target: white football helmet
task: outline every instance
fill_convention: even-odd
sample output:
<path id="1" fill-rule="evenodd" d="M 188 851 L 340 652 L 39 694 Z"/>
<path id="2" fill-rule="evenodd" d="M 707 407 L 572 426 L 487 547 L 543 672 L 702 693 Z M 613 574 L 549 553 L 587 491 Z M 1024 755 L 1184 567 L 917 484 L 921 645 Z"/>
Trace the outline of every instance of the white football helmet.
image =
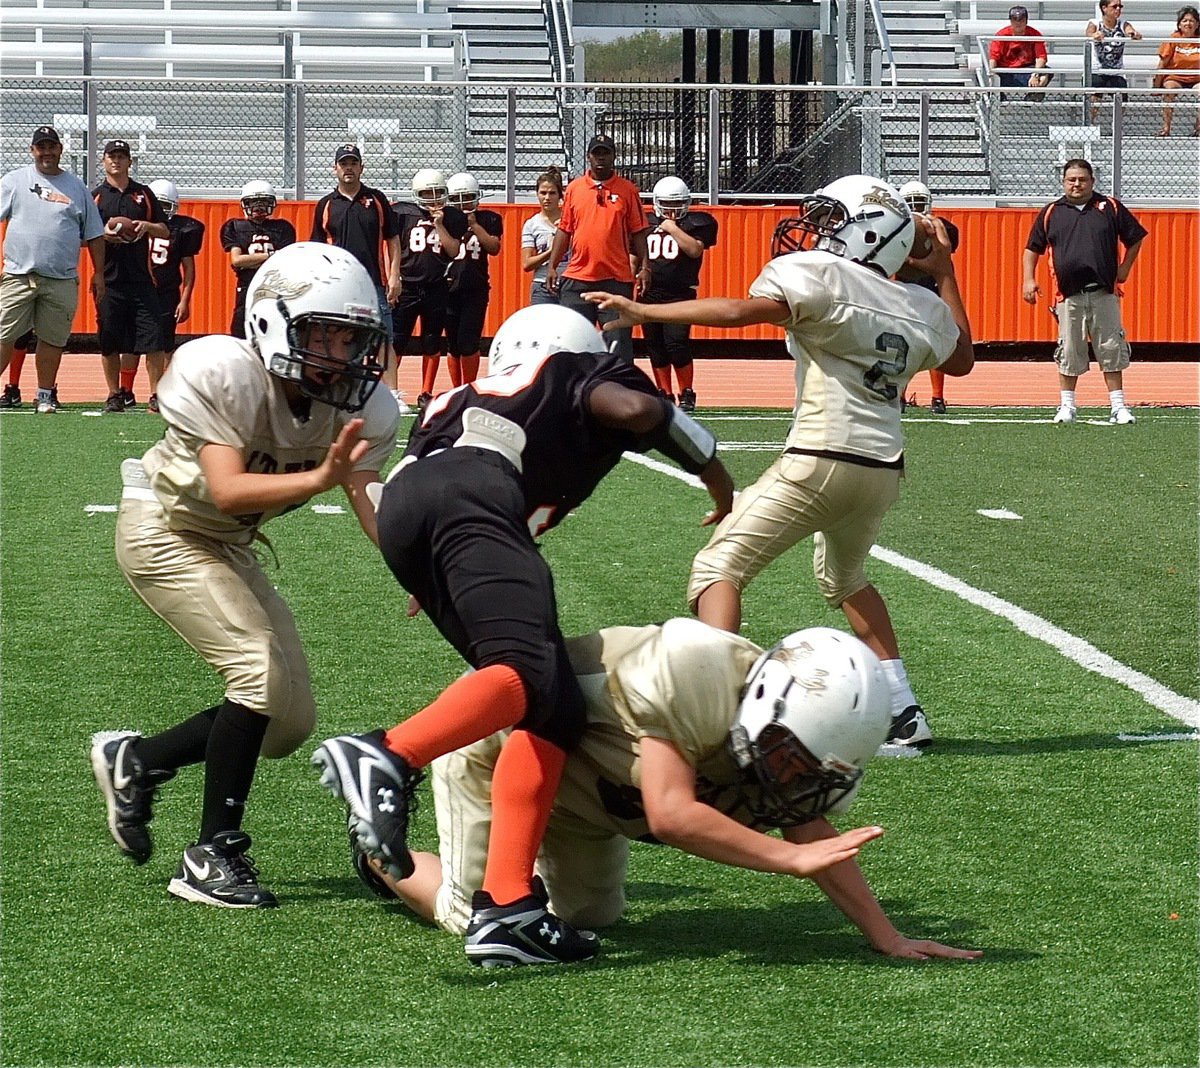
<path id="1" fill-rule="evenodd" d="M 376 355 L 386 336 L 381 319 L 375 287 L 365 268 L 353 255 L 340 247 L 316 242 L 298 242 L 277 251 L 257 270 L 249 285 L 246 304 L 245 333 L 271 374 L 296 383 L 305 396 L 350 412 L 362 410 L 384 371 Z"/>
<path id="2" fill-rule="evenodd" d="M 911 251 L 915 235 L 912 213 L 896 189 L 879 179 L 864 175 L 851 175 L 839 179 L 801 199 L 801 217 L 783 220 L 776 228 L 772 241 L 772 255 L 815 248 L 879 269 L 889 278 L 898 271 Z"/>
<path id="3" fill-rule="evenodd" d="M 655 185 L 652 192 L 652 199 L 655 212 L 661 218 L 678 220 L 686 215 L 691 203 L 691 191 L 683 180 L 675 176 L 668 176 L 659 180 Z"/>
<path id="4" fill-rule="evenodd" d="M 174 183 L 168 180 L 159 179 L 150 183 L 150 188 L 163 210 L 168 220 L 174 215 L 178 207 L 179 197 L 177 189 Z"/>
<path id="5" fill-rule="evenodd" d="M 414 200 L 425 209 L 440 208 L 445 204 L 447 196 L 447 179 L 442 171 L 434 168 L 424 168 L 417 171 L 412 180 L 411 186 Z"/>
<path id="6" fill-rule="evenodd" d="M 241 191 L 240 201 L 245 217 L 259 222 L 271 217 L 277 208 L 277 197 L 275 187 L 267 180 L 251 180 L 244 184 Z"/>
<path id="7" fill-rule="evenodd" d="M 477 209 L 481 196 L 481 189 L 478 180 L 468 172 L 461 172 L 451 176 L 446 182 L 446 200 L 449 205 L 457 208 L 464 212 L 472 212 Z"/>
<path id="8" fill-rule="evenodd" d="M 857 637 L 831 628 L 815 627 L 793 633 L 761 656 L 749 672 L 729 740 L 729 751 L 754 788 L 746 791 L 745 802 L 758 820 L 772 826 L 794 825 L 823 814 L 853 794 L 868 762 L 886 738 L 891 723 L 889 687 L 878 657 Z"/>
<path id="9" fill-rule="evenodd" d="M 546 304 L 526 307 L 514 313 L 498 329 L 489 351 L 488 375 L 503 374 L 526 366 L 559 351 L 603 353 L 607 351 L 602 334 L 581 314 L 564 307 Z"/>
<path id="10" fill-rule="evenodd" d="M 908 205 L 912 212 L 922 214 L 928 214 L 933 204 L 933 199 L 931 191 L 924 183 L 913 179 L 901 186 L 899 190 L 900 196 Z"/>

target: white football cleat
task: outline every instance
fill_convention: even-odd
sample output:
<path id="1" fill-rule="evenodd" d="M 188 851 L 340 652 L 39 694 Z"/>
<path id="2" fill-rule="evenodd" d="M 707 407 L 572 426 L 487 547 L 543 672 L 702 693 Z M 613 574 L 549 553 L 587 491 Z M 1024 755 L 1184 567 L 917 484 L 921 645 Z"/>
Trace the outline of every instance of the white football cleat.
<path id="1" fill-rule="evenodd" d="M 1074 423 L 1076 419 L 1076 408 L 1065 405 L 1061 405 L 1057 410 L 1052 420 L 1053 423 L 1057 424 Z"/>
<path id="2" fill-rule="evenodd" d="M 1109 423 L 1119 425 L 1128 425 L 1136 422 L 1135 416 L 1128 407 L 1122 406 L 1112 412 Z"/>
<path id="3" fill-rule="evenodd" d="M 412 409 L 405 400 L 403 392 L 397 389 L 391 392 L 396 402 L 400 415 L 404 416 L 412 414 Z"/>

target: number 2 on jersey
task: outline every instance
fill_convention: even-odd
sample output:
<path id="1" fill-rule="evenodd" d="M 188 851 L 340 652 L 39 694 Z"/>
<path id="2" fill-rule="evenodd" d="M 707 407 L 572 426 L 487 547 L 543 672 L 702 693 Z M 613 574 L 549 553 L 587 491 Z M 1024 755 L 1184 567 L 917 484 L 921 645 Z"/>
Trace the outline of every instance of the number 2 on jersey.
<path id="1" fill-rule="evenodd" d="M 878 360 L 865 372 L 863 380 L 866 388 L 887 401 L 892 401 L 897 398 L 899 391 L 895 383 L 887 380 L 887 376 L 899 375 L 905 370 L 909 348 L 908 343 L 902 335 L 884 331 L 876 338 L 875 349 L 892 358 Z"/>

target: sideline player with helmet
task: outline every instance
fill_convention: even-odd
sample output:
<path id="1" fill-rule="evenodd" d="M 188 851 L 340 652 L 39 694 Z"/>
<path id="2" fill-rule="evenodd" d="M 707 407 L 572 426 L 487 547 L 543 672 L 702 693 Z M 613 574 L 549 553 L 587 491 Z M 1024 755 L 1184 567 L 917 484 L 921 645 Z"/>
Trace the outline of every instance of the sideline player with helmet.
<path id="1" fill-rule="evenodd" d="M 500 253 L 504 222 L 498 213 L 479 207 L 481 192 L 477 178 L 463 171 L 447 179 L 447 203 L 465 214 L 468 226 L 457 255 L 448 268 L 447 349 L 452 384 L 456 386 L 475 381 L 478 376 L 480 360 L 480 346 L 490 294 L 489 259 Z"/>
<path id="2" fill-rule="evenodd" d="M 801 216 L 781 222 L 772 238 L 772 258 L 751 286 L 749 298 L 714 298 L 663 305 L 638 304 L 600 292 L 589 295 L 600 307 L 620 312 L 619 323 L 686 322 L 728 328 L 771 322 L 786 329 L 788 350 L 796 361 L 797 404 L 785 450 L 755 484 L 740 494 L 735 509 L 693 561 L 688 600 L 703 621 L 735 632 L 740 628 L 742 591 L 762 569 L 797 542 L 814 535 L 814 576 L 828 605 L 842 609 L 853 631 L 882 659 L 892 693 L 891 742 L 923 748 L 933 741 L 925 716 L 909 685 L 885 601 L 868 579 L 863 566 L 887 511 L 897 499 L 904 462 L 899 402 L 906 384 L 917 371 L 937 366 L 954 377 L 968 374 L 974 361 L 969 324 L 957 286 L 945 226 L 938 219 L 930 223 L 936 235 L 930 254 L 912 263 L 936 279 L 938 293 L 890 280 L 908 258 L 916 234 L 912 213 L 895 188 L 873 177 L 851 174 L 800 200 Z"/>
<path id="3" fill-rule="evenodd" d="M 533 866 L 567 755 L 585 727 L 584 697 L 572 672 L 559 626 L 552 573 L 533 540 L 585 501 L 626 450 L 657 450 L 700 478 L 716 505 L 703 522 L 716 523 L 732 506 L 733 484 L 718 458 L 714 436 L 661 397 L 645 373 L 605 350 L 602 337 L 581 315 L 559 306 L 540 305 L 519 310 L 502 325 L 492 343 L 488 376 L 443 394 L 428 404 L 381 496 L 378 517 L 381 551 L 394 576 L 475 671 L 451 684 L 433 703 L 390 730 L 331 738 L 317 748 L 313 760 L 322 770 L 322 784 L 349 804 L 352 829 L 361 845 L 399 879 L 413 874 L 406 839 L 411 799 L 425 767 L 436 758 L 502 729 L 515 727 L 497 761 L 493 793 L 494 817 L 477 915 L 466 926 L 468 959 L 483 964 L 535 915 L 539 960 L 565 963 L 593 957 L 599 945 L 548 912 L 532 890 Z"/>
<path id="4" fill-rule="evenodd" d="M 449 297 L 447 274 L 451 261 L 459 254 L 461 242 L 469 228 L 464 212 L 447 204 L 447 180 L 441 170 L 424 168 L 415 173 L 412 182 L 412 200 L 392 203 L 392 211 L 398 220 L 402 292 L 392 311 L 393 342 L 397 361 L 401 359 L 420 319 L 419 350 L 422 356 L 422 385 L 418 403 L 419 411 L 432 398 L 440 363 Z"/>
<path id="5" fill-rule="evenodd" d="M 245 314 L 246 296 L 250 283 L 258 269 L 273 253 L 296 242 L 294 225 L 288 220 L 274 217 L 277 206 L 276 190 L 269 181 L 256 179 L 247 182 L 242 187 L 240 201 L 243 217 L 229 219 L 221 226 L 220 237 L 222 248 L 228 253 L 230 264 L 236 278 L 235 303 L 229 332 L 234 337 L 245 338 Z"/>
<path id="6" fill-rule="evenodd" d="M 914 180 L 906 183 L 899 189 L 900 194 L 914 214 L 932 218 L 933 197 L 929 188 L 922 182 Z M 947 413 L 944 392 L 946 373 L 939 368 L 930 368 L 929 373 L 931 392 L 930 409 L 932 414 L 942 415 Z M 937 293 L 937 283 L 931 275 L 906 263 L 897 273 L 897 279 L 906 283 L 920 285 Z M 957 226 L 949 220 L 940 217 L 947 234 L 952 255 L 958 249 L 960 237 Z"/>
<path id="7" fill-rule="evenodd" d="M 630 840 L 657 841 L 721 864 L 813 880 L 883 955 L 909 959 L 975 959 L 983 954 L 903 935 L 886 916 L 853 856 L 882 831 L 874 826 L 839 834 L 827 817 L 846 811 L 862 783 L 863 772 L 889 728 L 888 689 L 878 658 L 851 634 L 814 627 L 790 635 L 769 650 L 693 619 L 673 619 L 660 626 L 610 628 L 566 641 L 571 663 L 587 700 L 587 730 L 567 760 L 537 865 L 551 910 L 578 927 L 604 927 L 623 914 Z M 432 772 L 440 854 L 414 853 L 415 874 L 399 883 L 351 842 L 353 863 L 360 877 L 380 896 L 396 895 L 423 918 L 459 935 L 466 931 L 474 891 L 481 886 L 491 814 L 491 779 L 505 735 L 501 732 L 433 761 Z M 485 963 L 494 966 L 528 962 L 523 930 Z M 782 839 L 767 833 L 781 827 Z"/>
<path id="8" fill-rule="evenodd" d="M 159 298 L 162 363 L 147 358 L 148 389 L 147 411 L 158 412 L 157 386 L 176 348 L 176 327 L 190 318 L 191 299 L 195 284 L 195 257 L 201 250 L 205 228 L 198 219 L 178 213 L 179 194 L 173 182 L 160 179 L 150 183 L 150 189 L 156 196 L 166 218 L 169 237 L 151 237 L 149 246 L 152 271 Z M 138 354 L 132 354 L 130 358 L 136 369 Z M 123 354 L 122 365 L 127 362 Z"/>
<path id="9" fill-rule="evenodd" d="M 691 191 L 679 177 L 668 176 L 657 182 L 652 192 L 654 212 L 646 214 L 650 228 L 647 243 L 650 277 L 649 286 L 639 299 L 648 304 L 671 303 L 695 298 L 704 251 L 716 245 L 718 229 L 717 220 L 710 213 L 690 210 Z M 645 323 L 642 330 L 649 352 L 654 377 L 661 393 L 674 400 L 671 371 L 674 366 L 680 408 L 689 413 L 695 410 L 694 372 L 690 340 L 690 324 Z"/>
<path id="10" fill-rule="evenodd" d="M 337 247 L 302 242 L 281 250 L 258 270 L 248 290 L 246 342 L 221 335 L 201 338 L 182 345 L 160 385 L 159 402 L 167 433 L 141 459 L 122 463 L 123 491 L 116 536 L 117 563 L 136 594 L 225 679 L 224 700 L 149 738 L 130 731 L 105 731 L 93 736 L 90 761 L 106 805 L 110 833 L 120 849 L 139 865 L 151 857 L 150 823 L 155 790 L 185 765 L 205 764 L 199 838 L 187 848 L 168 890 L 186 900 L 230 908 L 258 908 L 276 905 L 276 896 L 260 885 L 241 821 L 260 753 L 276 758 L 290 754 L 310 735 L 316 718 L 308 667 L 292 614 L 261 566 L 253 547 L 265 522 L 341 484 L 366 535 L 377 542 L 376 516 L 365 491 L 393 450 L 399 413 L 387 391 L 376 389 L 383 369 L 376 356 L 385 335 L 372 280 L 351 254 Z"/>

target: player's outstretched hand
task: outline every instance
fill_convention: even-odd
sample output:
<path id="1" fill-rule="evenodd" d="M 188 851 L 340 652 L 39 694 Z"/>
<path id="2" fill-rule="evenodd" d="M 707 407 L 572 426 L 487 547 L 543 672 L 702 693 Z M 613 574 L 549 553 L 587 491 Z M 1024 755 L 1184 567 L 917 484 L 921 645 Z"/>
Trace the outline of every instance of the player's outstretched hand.
<path id="1" fill-rule="evenodd" d="M 320 468 L 321 480 L 325 489 L 346 483 L 354 467 L 369 449 L 370 443 L 360 437 L 364 422 L 363 418 L 356 418 L 348 421 L 329 448 Z"/>
<path id="2" fill-rule="evenodd" d="M 884 834 L 881 826 L 869 826 L 855 829 L 834 836 L 796 845 L 796 862 L 792 873 L 798 877 L 809 877 L 857 856 L 862 846 Z"/>
<path id="3" fill-rule="evenodd" d="M 720 460 L 714 457 L 706 466 L 699 476 L 713 501 L 715 506 L 701 521 L 702 526 L 715 525 L 731 512 L 735 489 L 731 476 Z"/>
<path id="4" fill-rule="evenodd" d="M 601 291 L 588 291 L 582 295 L 584 300 L 597 305 L 601 311 L 615 311 L 620 315 L 617 319 L 604 323 L 602 329 L 606 332 L 641 324 L 645 321 L 640 305 L 625 297 Z"/>
<path id="5" fill-rule="evenodd" d="M 884 955 L 901 959 L 918 960 L 925 960 L 933 958 L 963 960 L 974 960 L 983 957 L 983 951 L 963 949 L 928 940 L 913 939 L 898 934 L 894 943 L 875 947 L 878 952 Z"/>
<path id="6" fill-rule="evenodd" d="M 410 594 L 408 600 L 406 612 L 407 618 L 414 618 L 420 614 L 422 610 L 421 604 L 415 595 Z"/>

